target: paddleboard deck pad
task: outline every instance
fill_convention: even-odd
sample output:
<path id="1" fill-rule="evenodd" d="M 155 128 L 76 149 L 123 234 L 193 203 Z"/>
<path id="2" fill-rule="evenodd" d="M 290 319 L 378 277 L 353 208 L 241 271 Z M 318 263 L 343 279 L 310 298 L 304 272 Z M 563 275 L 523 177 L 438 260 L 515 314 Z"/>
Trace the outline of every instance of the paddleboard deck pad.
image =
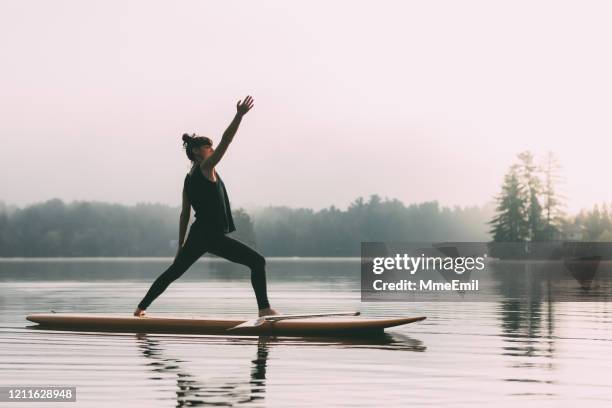
<path id="1" fill-rule="evenodd" d="M 30 314 L 25 318 L 32 322 L 38 323 L 41 328 L 64 330 L 127 332 L 146 333 L 202 334 L 245 335 L 278 335 L 282 336 L 325 335 L 362 335 L 382 333 L 387 328 L 422 321 L 425 317 L 388 318 L 335 317 L 322 317 L 304 318 L 275 321 L 267 321 L 256 327 L 246 327 L 228 330 L 248 320 L 237 318 L 205 317 L 147 316 L 143 317 L 127 316 L 123 314 L 83 314 L 61 313 Z"/>

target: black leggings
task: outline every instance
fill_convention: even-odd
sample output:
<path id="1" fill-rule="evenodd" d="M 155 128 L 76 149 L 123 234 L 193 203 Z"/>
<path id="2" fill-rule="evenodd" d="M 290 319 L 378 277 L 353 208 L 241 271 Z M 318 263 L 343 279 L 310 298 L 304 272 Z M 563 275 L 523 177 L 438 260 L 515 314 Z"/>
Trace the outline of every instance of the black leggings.
<path id="1" fill-rule="evenodd" d="M 182 249 L 174 261 L 154 282 L 147 293 L 138 306 L 141 310 L 145 310 L 173 281 L 177 279 L 199 258 L 206 252 L 209 252 L 233 262 L 248 266 L 251 271 L 251 281 L 256 297 L 259 310 L 270 307 L 267 296 L 265 266 L 265 258 L 259 253 L 245 244 L 222 233 L 216 233 L 204 232 L 196 220 L 191 226 L 188 237 Z"/>

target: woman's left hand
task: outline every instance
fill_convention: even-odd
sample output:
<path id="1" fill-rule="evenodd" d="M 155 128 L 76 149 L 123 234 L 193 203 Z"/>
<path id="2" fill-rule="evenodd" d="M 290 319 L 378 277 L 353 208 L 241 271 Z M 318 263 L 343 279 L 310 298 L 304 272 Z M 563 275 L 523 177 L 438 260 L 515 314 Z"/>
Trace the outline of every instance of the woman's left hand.
<path id="1" fill-rule="evenodd" d="M 253 102 L 253 98 L 249 95 L 241 102 L 240 100 L 238 101 L 236 106 L 238 114 L 243 115 L 247 113 L 254 105 Z"/>

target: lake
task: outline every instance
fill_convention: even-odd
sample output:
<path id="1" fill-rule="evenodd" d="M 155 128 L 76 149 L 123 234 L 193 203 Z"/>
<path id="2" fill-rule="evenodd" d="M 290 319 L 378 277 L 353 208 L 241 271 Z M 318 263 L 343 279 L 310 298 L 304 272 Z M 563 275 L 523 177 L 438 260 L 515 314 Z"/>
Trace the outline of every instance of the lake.
<path id="1" fill-rule="evenodd" d="M 77 332 L 36 329 L 34 324 L 25 320 L 26 314 L 44 312 L 131 313 L 154 279 L 170 264 L 171 258 L 61 259 L 0 259 L 0 385 L 56 385 L 77 387 L 77 402 L 52 404 L 69 407 L 175 407 L 179 406 L 328 407 L 414 406 L 495 407 L 608 407 L 612 405 L 612 383 L 608 376 L 612 361 L 612 307 L 608 301 L 572 302 L 527 301 L 504 295 L 494 302 L 360 302 L 360 267 L 359 258 L 267 258 L 269 296 L 272 307 L 284 313 L 309 313 L 360 310 L 365 317 L 428 316 L 423 322 L 389 329 L 385 335 L 370 339 L 222 336 Z M 147 309 L 149 315 L 202 315 L 253 317 L 257 311 L 247 268 L 218 259 L 204 258 L 195 264 Z M 7 406 L 41 406 L 26 402 Z"/>

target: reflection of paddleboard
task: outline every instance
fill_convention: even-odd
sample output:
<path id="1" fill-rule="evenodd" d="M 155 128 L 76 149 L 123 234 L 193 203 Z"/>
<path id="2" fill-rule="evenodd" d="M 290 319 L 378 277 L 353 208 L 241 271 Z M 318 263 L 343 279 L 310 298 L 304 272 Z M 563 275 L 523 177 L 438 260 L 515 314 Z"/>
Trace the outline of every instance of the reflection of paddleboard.
<path id="1" fill-rule="evenodd" d="M 382 333 L 385 328 L 402 325 L 423 320 L 426 317 L 394 318 L 308 317 L 274 321 L 266 321 L 259 326 L 234 328 L 238 325 L 249 321 L 241 318 L 191 317 L 155 317 L 147 316 L 143 317 L 127 316 L 123 314 L 82 314 L 60 313 L 29 314 L 26 319 L 39 324 L 44 328 L 75 330 L 129 332 L 186 333 L 209 334 L 262 335 L 338 335 L 342 334 L 351 335 Z M 236 329 L 228 331 L 231 327 Z"/>

